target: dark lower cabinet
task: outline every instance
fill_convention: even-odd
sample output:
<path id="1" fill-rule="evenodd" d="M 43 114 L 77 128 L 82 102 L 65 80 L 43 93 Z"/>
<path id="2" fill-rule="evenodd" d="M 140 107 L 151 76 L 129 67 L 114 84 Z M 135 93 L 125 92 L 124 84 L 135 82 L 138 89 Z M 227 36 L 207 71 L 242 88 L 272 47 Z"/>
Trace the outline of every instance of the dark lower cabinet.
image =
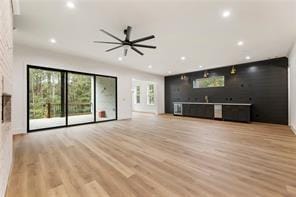
<path id="1" fill-rule="evenodd" d="M 243 122 L 250 122 L 251 120 L 251 106 L 237 105 L 223 105 L 222 110 L 222 115 L 224 120 L 236 121 Z"/>
<path id="2" fill-rule="evenodd" d="M 223 120 L 235 121 L 244 122 L 250 122 L 251 120 L 251 106 L 247 105 L 223 105 L 222 108 L 222 116 Z M 214 105 L 210 104 L 183 104 L 182 107 L 182 111 L 184 116 L 196 117 L 201 118 L 206 118 L 213 119 L 214 117 Z"/>
<path id="3" fill-rule="evenodd" d="M 214 105 L 198 105 L 198 110 L 196 112 L 197 117 L 208 118 L 214 118 Z"/>
<path id="4" fill-rule="evenodd" d="M 192 105 L 189 104 L 183 104 L 182 107 L 182 114 L 185 116 L 191 116 L 191 110 L 190 106 Z"/>
<path id="5" fill-rule="evenodd" d="M 186 116 L 196 117 L 203 118 L 214 118 L 214 105 L 210 105 L 196 104 L 183 104 L 183 115 Z"/>

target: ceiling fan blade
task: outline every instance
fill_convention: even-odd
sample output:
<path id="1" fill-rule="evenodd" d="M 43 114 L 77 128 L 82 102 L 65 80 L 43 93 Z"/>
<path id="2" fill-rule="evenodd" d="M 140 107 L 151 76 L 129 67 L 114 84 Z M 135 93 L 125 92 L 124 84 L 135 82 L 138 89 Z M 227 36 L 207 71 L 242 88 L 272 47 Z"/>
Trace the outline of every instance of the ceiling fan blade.
<path id="1" fill-rule="evenodd" d="M 131 49 L 137 52 L 138 54 L 143 55 L 144 55 L 142 52 L 135 48 L 136 47 L 131 46 Z"/>
<path id="2" fill-rule="evenodd" d="M 100 31 L 115 39 L 121 42 L 122 42 L 122 40 L 108 32 L 102 29 L 100 29 Z"/>
<path id="3" fill-rule="evenodd" d="M 130 38 L 132 27 L 128 26 L 126 30 L 126 37 L 125 41 L 129 41 L 130 39 Z"/>
<path id="4" fill-rule="evenodd" d="M 148 40 L 155 38 L 155 36 L 153 35 L 145 37 L 138 39 L 137 39 L 133 41 L 130 42 L 134 44 L 135 43 L 136 43 Z"/>
<path id="5" fill-rule="evenodd" d="M 149 48 L 156 49 L 156 46 L 146 45 L 137 44 L 133 44 L 133 46 L 138 47 Z"/>
<path id="6" fill-rule="evenodd" d="M 95 43 L 99 43 L 112 44 L 121 44 L 123 43 L 116 42 L 112 42 L 98 41 L 92 41 Z"/>
<path id="7" fill-rule="evenodd" d="M 125 48 L 124 51 L 124 56 L 127 56 L 128 48 Z"/>
<path id="8" fill-rule="evenodd" d="M 107 50 L 105 51 L 108 52 L 114 50 L 118 48 L 123 47 L 123 45 L 121 45 Z"/>

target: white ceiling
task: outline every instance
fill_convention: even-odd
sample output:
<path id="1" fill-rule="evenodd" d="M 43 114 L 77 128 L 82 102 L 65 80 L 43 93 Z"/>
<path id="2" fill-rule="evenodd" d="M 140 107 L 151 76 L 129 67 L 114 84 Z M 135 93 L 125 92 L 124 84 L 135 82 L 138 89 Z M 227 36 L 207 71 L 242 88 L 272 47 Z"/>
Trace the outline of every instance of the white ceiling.
<path id="1" fill-rule="evenodd" d="M 172 74 L 200 70 L 252 61 L 261 60 L 276 57 L 287 56 L 292 44 L 296 39 L 296 1 L 264 1 L 254 0 L 244 1 L 240 0 L 232 1 L 199 1 L 173 0 L 169 1 L 143 0 L 132 1 L 122 0 L 73 0 L 76 6 L 75 10 L 65 7 L 67 0 L 20 0 L 21 15 L 15 17 L 16 26 L 15 37 L 15 42 L 28 45 L 96 59 L 105 62 L 137 69 L 152 73 L 163 75 L 168 75 L 168 71 L 172 71 Z M 117 58 L 123 54 L 123 48 L 107 53 L 103 51 L 113 46 L 92 43 L 93 40 L 115 41 L 98 30 L 102 28 L 123 39 L 123 30 L 128 25 L 133 26 L 132 39 L 154 34 L 157 38 L 144 43 L 158 46 L 156 50 L 150 49 L 140 49 L 146 54 L 142 57 L 130 50 L 127 57 L 123 57 L 123 61 L 119 62 Z M 224 10 L 229 10 L 232 15 L 226 19 L 220 16 Z M 49 38 L 55 38 L 58 42 L 54 44 L 49 43 Z M 236 46 L 239 40 L 245 41 L 243 46 Z M 185 61 L 180 60 L 180 56 L 187 56 Z M 251 57 L 250 61 L 245 59 L 246 55 Z M 147 65 L 153 65 L 150 70 Z"/>

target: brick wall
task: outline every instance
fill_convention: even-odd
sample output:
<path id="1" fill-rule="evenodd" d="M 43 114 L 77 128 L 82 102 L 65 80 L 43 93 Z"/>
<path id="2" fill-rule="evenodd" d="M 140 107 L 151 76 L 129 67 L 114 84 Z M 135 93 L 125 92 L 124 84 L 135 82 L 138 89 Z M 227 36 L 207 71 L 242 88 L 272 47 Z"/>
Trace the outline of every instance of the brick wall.
<path id="1" fill-rule="evenodd" d="M 11 0 L 0 0 L 0 93 L 2 96 L 2 93 L 11 94 L 12 86 L 12 55 L 13 51 L 12 46 L 13 46 L 12 41 L 12 17 Z M 10 123 L 2 123 L 0 119 L 0 125 L 1 123 L 0 130 L 0 197 L 4 197 L 7 183 L 12 161 L 12 136 L 11 127 Z M 3 101 L 0 98 L 0 107 Z"/>

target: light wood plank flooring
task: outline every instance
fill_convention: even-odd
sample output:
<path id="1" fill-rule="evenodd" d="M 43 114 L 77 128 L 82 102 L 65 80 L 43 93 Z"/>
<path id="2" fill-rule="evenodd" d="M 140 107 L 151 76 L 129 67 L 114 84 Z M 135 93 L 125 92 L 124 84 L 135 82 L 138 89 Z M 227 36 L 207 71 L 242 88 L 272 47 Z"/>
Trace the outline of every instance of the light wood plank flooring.
<path id="1" fill-rule="evenodd" d="M 14 147 L 15 154 L 14 164 L 6 197 L 80 197 L 132 197 L 161 196 L 165 197 L 214 196 L 267 196 L 271 197 L 284 196 L 296 196 L 296 137 L 287 126 L 256 123 L 248 124 L 189 118 L 176 117 L 168 115 L 157 116 L 137 113 L 132 120 L 119 121 L 38 132 L 16 137 Z"/>

